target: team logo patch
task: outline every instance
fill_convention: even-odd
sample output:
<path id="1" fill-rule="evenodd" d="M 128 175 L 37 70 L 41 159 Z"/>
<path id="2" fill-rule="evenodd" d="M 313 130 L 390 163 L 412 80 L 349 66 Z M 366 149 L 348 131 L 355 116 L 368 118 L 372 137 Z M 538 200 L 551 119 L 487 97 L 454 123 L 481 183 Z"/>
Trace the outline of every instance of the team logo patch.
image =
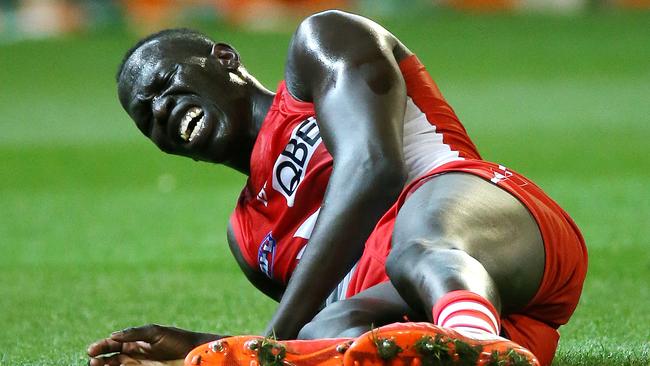
<path id="1" fill-rule="evenodd" d="M 510 180 L 515 184 L 522 187 L 528 184 L 526 181 L 514 175 L 514 173 L 510 171 L 503 165 L 499 165 L 497 170 L 491 168 L 492 174 L 493 172 L 493 177 L 490 179 L 492 183 L 497 184 L 501 182 Z"/>
<path id="2" fill-rule="evenodd" d="M 272 185 L 273 189 L 279 192 L 286 198 L 287 206 L 293 207 L 296 192 L 301 182 L 304 177 L 307 166 L 314 152 L 322 141 L 317 123 L 315 118 L 311 117 L 301 123 L 294 129 L 287 145 L 274 164 Z"/>
<path id="3" fill-rule="evenodd" d="M 264 273 L 267 277 L 272 278 L 274 261 L 276 246 L 276 241 L 273 237 L 270 231 L 264 238 L 258 249 L 258 262 L 260 270 Z"/>
<path id="4" fill-rule="evenodd" d="M 492 176 L 491 181 L 495 184 L 508 179 L 513 175 L 513 173 L 507 170 L 507 168 L 501 165 L 499 165 L 498 170 L 491 169 L 493 173 L 493 178 Z"/>

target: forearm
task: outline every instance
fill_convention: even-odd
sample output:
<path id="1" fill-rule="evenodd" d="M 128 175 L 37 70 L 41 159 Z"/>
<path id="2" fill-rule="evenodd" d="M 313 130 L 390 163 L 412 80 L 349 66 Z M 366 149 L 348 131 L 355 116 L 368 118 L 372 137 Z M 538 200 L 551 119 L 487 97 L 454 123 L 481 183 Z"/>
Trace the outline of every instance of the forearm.
<path id="1" fill-rule="evenodd" d="M 357 162 L 335 165 L 317 224 L 299 264 L 293 274 L 278 308 L 267 329 L 267 334 L 273 334 L 282 339 L 295 337 L 303 325 L 312 319 L 333 289 L 349 271 L 362 254 L 366 240 L 379 219 L 396 199 L 403 185 L 403 176 L 392 169 L 378 168 L 376 163 L 371 166 L 362 167 Z"/>

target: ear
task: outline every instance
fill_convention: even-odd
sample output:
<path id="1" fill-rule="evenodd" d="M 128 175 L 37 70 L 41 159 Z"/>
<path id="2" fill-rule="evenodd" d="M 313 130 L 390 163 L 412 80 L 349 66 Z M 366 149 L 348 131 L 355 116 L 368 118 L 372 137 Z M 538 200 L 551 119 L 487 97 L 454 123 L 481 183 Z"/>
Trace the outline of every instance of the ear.
<path id="1" fill-rule="evenodd" d="M 212 48 L 211 53 L 211 57 L 214 57 L 218 62 L 229 70 L 233 70 L 237 69 L 240 65 L 240 60 L 238 52 L 235 49 L 228 45 L 223 43 L 215 43 Z"/>

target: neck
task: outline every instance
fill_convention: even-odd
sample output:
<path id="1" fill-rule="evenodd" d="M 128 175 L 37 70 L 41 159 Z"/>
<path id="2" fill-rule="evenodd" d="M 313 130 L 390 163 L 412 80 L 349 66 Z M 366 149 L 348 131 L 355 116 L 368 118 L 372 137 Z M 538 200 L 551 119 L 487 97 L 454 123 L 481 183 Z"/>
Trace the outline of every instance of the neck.
<path id="1" fill-rule="evenodd" d="M 250 159 L 254 145 L 262 125 L 271 105 L 272 105 L 275 94 L 266 88 L 252 76 L 248 75 L 247 92 L 249 96 L 249 127 L 241 144 L 241 154 L 224 164 L 246 175 L 250 175 Z"/>
<path id="2" fill-rule="evenodd" d="M 275 94 L 266 88 L 256 80 L 254 78 L 251 87 L 251 106 L 252 128 L 253 141 L 256 139 L 258 134 L 272 104 Z"/>

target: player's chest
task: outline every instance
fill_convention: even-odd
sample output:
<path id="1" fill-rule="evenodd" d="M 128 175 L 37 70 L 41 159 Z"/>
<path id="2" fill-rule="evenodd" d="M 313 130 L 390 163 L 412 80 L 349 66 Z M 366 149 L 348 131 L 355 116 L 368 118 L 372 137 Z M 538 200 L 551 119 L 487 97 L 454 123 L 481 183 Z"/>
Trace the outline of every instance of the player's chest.
<path id="1" fill-rule="evenodd" d="M 257 202 L 275 211 L 285 211 L 294 209 L 300 211 L 305 201 L 322 198 L 331 174 L 332 158 L 324 145 L 316 119 L 312 115 L 288 123 L 275 125 L 261 131 L 252 154 L 251 163 L 251 173 L 248 185 L 249 191 L 255 192 Z"/>
<path id="2" fill-rule="evenodd" d="M 245 215 L 246 228 L 248 240 L 245 244 L 251 256 L 256 255 L 257 267 L 268 276 L 285 282 L 298 261 L 315 225 L 332 169 L 332 158 L 324 146 L 316 120 L 312 117 L 307 117 L 288 125 L 283 125 L 271 130 L 262 131 L 259 137 L 251 159 L 251 173 L 247 185 L 245 199 L 240 202 L 239 213 Z"/>

